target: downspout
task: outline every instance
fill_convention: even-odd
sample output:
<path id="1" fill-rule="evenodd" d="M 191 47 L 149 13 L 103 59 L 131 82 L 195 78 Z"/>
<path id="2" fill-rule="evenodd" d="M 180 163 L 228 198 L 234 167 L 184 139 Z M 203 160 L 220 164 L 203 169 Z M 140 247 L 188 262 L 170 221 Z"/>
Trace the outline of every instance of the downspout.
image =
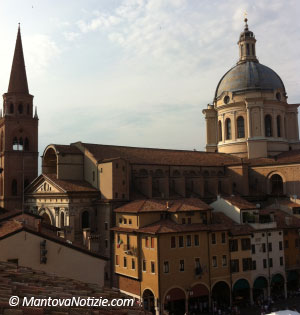
<path id="1" fill-rule="evenodd" d="M 156 303 L 159 308 L 159 314 L 162 314 L 163 310 L 163 303 L 161 295 L 161 291 L 160 274 L 160 253 L 159 238 L 159 234 L 157 234 L 157 252 L 158 270 L 158 297 Z"/>
<path id="2" fill-rule="evenodd" d="M 210 305 L 209 305 L 211 312 L 213 309 L 212 293 L 211 280 L 211 269 L 210 262 L 211 264 L 210 251 L 210 241 L 209 243 L 210 235 L 210 231 L 208 231 L 207 236 L 207 242 L 208 258 L 208 265 L 209 281 L 209 289 L 210 301 Z"/>
<path id="3" fill-rule="evenodd" d="M 229 265 L 230 281 L 230 307 L 232 307 L 233 294 L 232 293 L 233 289 L 232 284 L 232 276 L 231 263 L 232 259 L 230 245 L 230 239 L 228 236 L 228 240 L 229 256 Z M 229 237 L 229 232 L 228 235 Z"/>

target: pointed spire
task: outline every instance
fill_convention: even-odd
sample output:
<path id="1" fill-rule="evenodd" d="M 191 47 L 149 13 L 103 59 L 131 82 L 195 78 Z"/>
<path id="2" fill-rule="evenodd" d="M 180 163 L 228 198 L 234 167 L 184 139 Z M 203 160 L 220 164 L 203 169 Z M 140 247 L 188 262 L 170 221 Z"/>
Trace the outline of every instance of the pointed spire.
<path id="1" fill-rule="evenodd" d="M 20 23 L 19 23 L 17 36 L 14 54 L 13 60 L 10 77 L 9 85 L 8 89 L 8 93 L 22 93 L 29 94 L 27 79 L 24 60 L 22 44 L 20 28 Z"/>

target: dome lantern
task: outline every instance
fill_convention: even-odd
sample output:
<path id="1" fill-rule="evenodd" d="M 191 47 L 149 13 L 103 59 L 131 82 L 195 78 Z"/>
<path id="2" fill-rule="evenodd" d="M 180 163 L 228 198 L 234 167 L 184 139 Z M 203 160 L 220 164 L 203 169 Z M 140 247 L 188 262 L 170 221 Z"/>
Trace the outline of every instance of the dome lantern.
<path id="1" fill-rule="evenodd" d="M 247 61 L 251 61 L 258 62 L 257 58 L 256 57 L 256 51 L 255 47 L 256 41 L 255 37 L 252 31 L 250 31 L 247 24 L 248 20 L 247 18 L 244 19 L 245 25 L 244 30 L 240 35 L 239 41 L 238 42 L 239 48 L 240 58 L 238 63 L 242 63 Z"/>

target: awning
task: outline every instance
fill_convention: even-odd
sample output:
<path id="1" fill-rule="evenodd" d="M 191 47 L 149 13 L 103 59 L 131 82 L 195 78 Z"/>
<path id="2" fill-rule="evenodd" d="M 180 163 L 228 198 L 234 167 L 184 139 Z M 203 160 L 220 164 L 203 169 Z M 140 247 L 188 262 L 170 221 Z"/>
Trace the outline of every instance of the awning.
<path id="1" fill-rule="evenodd" d="M 244 279 L 241 279 L 237 281 L 234 285 L 233 290 L 249 289 L 250 287 L 249 283 L 248 281 Z"/>
<path id="2" fill-rule="evenodd" d="M 262 277 L 258 277 L 255 281 L 253 287 L 255 289 L 262 289 L 267 288 L 268 284 L 267 280 L 265 279 L 267 278 Z"/>
<path id="3" fill-rule="evenodd" d="M 282 275 L 278 274 L 277 274 L 273 276 L 272 279 L 271 283 L 283 283 L 284 281 L 284 279 Z"/>

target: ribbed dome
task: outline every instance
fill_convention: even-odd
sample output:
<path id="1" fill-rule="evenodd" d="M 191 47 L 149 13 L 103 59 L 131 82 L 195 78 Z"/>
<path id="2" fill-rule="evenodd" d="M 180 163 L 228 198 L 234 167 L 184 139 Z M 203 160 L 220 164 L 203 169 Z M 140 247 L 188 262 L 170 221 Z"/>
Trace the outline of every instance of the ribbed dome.
<path id="1" fill-rule="evenodd" d="M 224 92 L 240 92 L 252 90 L 268 90 L 283 89 L 285 94 L 285 88 L 283 83 L 280 77 L 271 69 L 257 62 L 249 61 L 238 64 L 232 68 L 223 76 L 218 85 L 215 94 L 215 98 L 217 98 Z"/>

